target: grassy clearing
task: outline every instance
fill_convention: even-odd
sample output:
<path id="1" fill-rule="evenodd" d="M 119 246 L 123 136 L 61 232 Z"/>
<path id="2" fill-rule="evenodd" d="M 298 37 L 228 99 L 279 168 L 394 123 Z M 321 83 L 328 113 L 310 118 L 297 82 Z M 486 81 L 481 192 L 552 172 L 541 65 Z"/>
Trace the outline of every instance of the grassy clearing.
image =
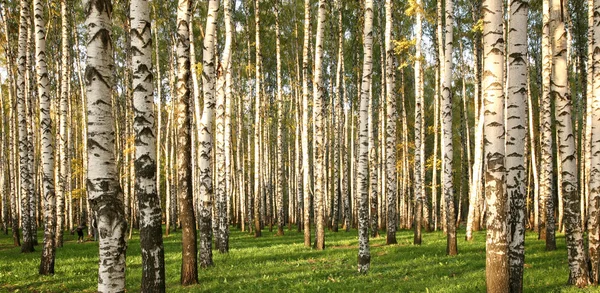
<path id="1" fill-rule="evenodd" d="M 385 237 L 371 239 L 372 270 L 366 275 L 357 274 L 357 234 L 355 230 L 348 232 L 326 232 L 326 251 L 318 251 L 303 247 L 303 234 L 293 231 L 286 231 L 286 236 L 278 237 L 273 233 L 263 230 L 263 238 L 257 238 L 234 229 L 231 234 L 229 254 L 214 253 L 215 267 L 199 272 L 199 285 L 185 287 L 179 286 L 179 272 L 181 264 L 180 232 L 165 237 L 165 255 L 168 292 L 381 292 L 485 292 L 485 232 L 475 233 L 475 241 L 469 244 L 463 240 L 464 230 L 458 239 L 459 256 L 451 257 L 445 255 L 445 238 L 441 232 L 423 234 L 423 246 L 412 246 L 412 231 L 399 231 L 397 245 L 385 246 Z M 65 246 L 57 251 L 56 272 L 55 276 L 38 276 L 38 270 L 41 247 L 36 247 L 36 252 L 31 254 L 21 254 L 19 248 L 13 248 L 10 235 L 0 235 L 0 292 L 96 292 L 97 260 L 98 253 L 97 242 L 76 243 L 76 236 L 65 235 Z M 537 240 L 536 234 L 527 234 L 526 260 L 524 282 L 526 292 L 581 292 L 565 285 L 569 276 L 564 235 L 557 235 L 558 251 L 544 252 L 544 242 Z M 139 292 L 141 277 L 141 261 L 138 234 L 128 242 L 127 261 L 127 288 L 129 292 Z M 582 291 L 595 292 L 597 288 L 589 288 Z"/>

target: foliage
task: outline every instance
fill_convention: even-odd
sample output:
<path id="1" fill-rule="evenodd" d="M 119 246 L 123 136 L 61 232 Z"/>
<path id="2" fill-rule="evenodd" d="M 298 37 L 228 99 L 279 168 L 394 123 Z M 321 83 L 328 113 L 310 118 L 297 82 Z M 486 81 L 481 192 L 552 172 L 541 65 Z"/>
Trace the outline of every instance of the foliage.
<path id="1" fill-rule="evenodd" d="M 305 248 L 302 241 L 303 234 L 288 230 L 283 238 L 265 230 L 262 238 L 256 238 L 237 229 L 232 229 L 230 254 L 215 254 L 214 258 L 216 266 L 199 272 L 199 285 L 184 287 L 179 286 L 181 258 L 180 231 L 165 238 L 165 252 L 167 291 L 172 292 L 375 292 L 479 292 L 485 291 L 485 232 L 475 232 L 475 241 L 468 243 L 459 237 L 459 256 L 449 257 L 445 254 L 446 238 L 441 232 L 424 233 L 422 246 L 412 246 L 413 231 L 400 231 L 397 236 L 399 245 L 385 246 L 385 237 L 370 240 L 372 251 L 372 269 L 368 275 L 358 275 L 356 266 L 357 240 L 355 229 L 350 232 L 326 232 L 326 250 L 318 251 Z M 95 292 L 97 285 L 97 242 L 76 243 L 75 235 L 65 235 L 65 246 L 57 251 L 55 276 L 39 276 L 36 269 L 39 263 L 39 253 L 23 254 L 13 247 L 10 235 L 0 235 L 0 292 Z M 524 292 L 581 292 L 566 286 L 569 271 L 563 234 L 558 236 L 558 250 L 546 253 L 544 241 L 537 240 L 536 234 L 529 233 L 526 240 L 526 259 L 524 279 Z M 141 262 L 139 242 L 139 235 L 134 233 L 133 239 L 128 241 L 127 264 L 127 289 L 132 292 L 140 290 Z M 587 290 L 592 293 L 594 287 Z"/>

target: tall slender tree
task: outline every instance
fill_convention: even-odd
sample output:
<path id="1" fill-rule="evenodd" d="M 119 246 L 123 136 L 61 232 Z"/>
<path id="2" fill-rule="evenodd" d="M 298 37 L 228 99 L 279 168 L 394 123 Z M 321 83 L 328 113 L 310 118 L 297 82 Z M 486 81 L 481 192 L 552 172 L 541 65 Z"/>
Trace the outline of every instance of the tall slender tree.
<path id="1" fill-rule="evenodd" d="M 589 41 L 592 43 L 593 61 L 592 72 L 588 72 L 593 77 L 588 79 L 591 84 L 592 90 L 588 93 L 591 104 L 592 116 L 590 128 L 591 128 L 591 154 L 589 188 L 589 221 L 588 225 L 589 253 L 591 268 L 591 280 L 593 284 L 598 284 L 600 276 L 600 220 L 599 216 L 600 200 L 600 67 L 600 26 L 593 25 L 600 22 L 600 6 L 594 4 L 598 0 L 591 0 L 588 7 L 592 16 L 592 37 Z"/>
<path id="2" fill-rule="evenodd" d="M 310 0 L 304 0 L 304 31 L 303 50 L 302 73 L 303 78 L 302 83 L 302 164 L 303 188 L 304 201 L 303 199 L 304 209 L 304 247 L 310 247 L 311 240 L 310 227 L 310 206 L 311 199 L 309 163 L 309 147 L 308 142 L 309 128 L 309 108 L 308 97 L 309 99 L 308 84 L 309 51 L 310 35 Z"/>
<path id="3" fill-rule="evenodd" d="M 454 196 L 452 180 L 453 149 L 452 138 L 452 61 L 453 39 L 453 0 L 446 0 L 445 5 L 444 48 L 444 73 L 442 76 L 442 86 L 441 113 L 442 139 L 441 137 L 442 175 L 442 192 L 445 204 L 445 218 L 447 233 L 447 255 L 457 255 L 457 246 L 454 204 Z"/>
<path id="4" fill-rule="evenodd" d="M 58 105 L 58 134 L 57 138 L 58 152 L 58 182 L 56 182 L 56 208 L 57 212 L 56 235 L 56 243 L 57 247 L 62 247 L 63 243 L 63 236 L 65 224 L 66 183 L 68 162 L 67 153 L 67 128 L 68 92 L 69 78 L 67 77 L 69 64 L 68 58 L 69 52 L 69 36 L 68 32 L 69 26 L 69 18 L 68 7 L 70 4 L 70 0 L 61 0 L 61 50 L 62 54 L 61 63 L 61 71 L 60 96 Z"/>
<path id="5" fill-rule="evenodd" d="M 283 150 L 283 126 L 284 102 L 282 96 L 282 87 L 280 41 L 280 34 L 279 11 L 281 5 L 279 1 L 276 0 L 275 7 L 276 53 L 276 71 L 277 87 L 276 91 L 277 109 L 277 173 L 276 177 L 277 183 L 276 182 L 277 189 L 276 193 L 277 201 L 277 224 L 278 228 L 277 235 L 284 235 L 284 214 L 283 191 L 283 179 L 284 171 Z"/>
<path id="6" fill-rule="evenodd" d="M 30 2 L 27 0 L 20 0 L 20 12 L 19 33 L 17 63 L 17 85 L 16 89 L 17 96 L 18 128 L 19 170 L 19 176 L 21 199 L 21 212 L 20 210 L 23 239 L 21 247 L 21 252 L 28 253 L 34 251 L 32 234 L 31 223 L 36 220 L 30 217 L 30 205 L 29 200 L 33 195 L 33 179 L 32 167 L 29 160 L 29 151 L 28 130 L 29 126 L 27 122 L 28 110 L 27 112 L 26 101 L 28 97 L 26 89 L 26 73 L 29 69 L 25 66 L 28 58 L 27 47 L 28 32 L 30 23 Z"/>
<path id="7" fill-rule="evenodd" d="M 39 271 L 40 275 L 47 275 L 54 274 L 55 254 L 54 236 L 55 232 L 55 222 L 56 218 L 54 184 L 54 152 L 52 134 L 51 103 L 48 73 L 46 59 L 46 34 L 44 14 L 44 7 L 41 0 L 34 0 L 34 22 L 35 26 L 37 90 L 39 96 L 40 110 L 40 131 L 42 154 L 42 169 L 44 209 L 44 244 Z M 5 107 L 1 103 L 0 107 Z"/>
<path id="8" fill-rule="evenodd" d="M 325 0 L 319 0 L 318 4 L 317 27 L 316 34 L 315 51 L 313 85 L 313 106 L 314 146 L 313 150 L 315 159 L 314 170 L 314 194 L 316 237 L 315 245 L 318 250 L 323 250 L 325 247 L 325 233 L 324 229 L 325 221 L 325 200 L 326 188 L 325 179 L 326 175 L 325 164 L 325 151 L 324 137 L 326 133 L 324 129 L 325 123 L 324 117 L 325 113 L 323 108 L 324 92 L 322 77 L 323 41 L 326 22 L 325 14 L 327 9 Z"/>
<path id="9" fill-rule="evenodd" d="M 156 139 L 154 132 L 155 123 L 153 110 L 154 104 L 154 94 L 152 52 L 152 30 L 148 0 L 132 0 L 130 4 L 131 28 L 131 39 L 133 74 L 132 86 L 133 90 L 133 105 L 135 117 L 133 127 L 135 134 L 135 191 L 140 213 L 140 240 L 142 259 L 142 292 L 165 292 L 165 275 L 164 252 L 162 233 L 162 213 L 160 199 L 157 192 L 156 169 L 157 162 Z"/>
<path id="10" fill-rule="evenodd" d="M 372 67 L 373 25 L 373 0 L 365 0 L 364 6 L 363 51 L 364 57 L 363 61 L 362 78 L 360 101 L 359 146 L 358 174 L 357 183 L 357 187 L 359 199 L 359 203 L 358 207 L 359 211 L 358 219 L 359 229 L 358 272 L 363 273 L 367 273 L 369 269 L 371 257 L 370 255 L 368 227 L 369 227 L 368 214 L 368 189 L 369 185 L 368 168 L 368 131 L 367 127 L 368 117 L 368 104 L 373 102 L 369 100 L 370 95 Z"/>
<path id="11" fill-rule="evenodd" d="M 507 61 L 509 65 L 508 74 L 506 116 L 506 166 L 507 172 L 506 185 L 509 202 L 509 242 L 510 292 L 523 292 L 524 245 L 525 231 L 525 200 L 526 172 L 524 156 L 527 137 L 527 128 L 526 109 L 528 92 L 527 83 L 527 31 L 528 1 L 512 0 L 510 4 L 510 10 Z"/>
<path id="12" fill-rule="evenodd" d="M 543 13 L 542 36 L 542 90 L 543 98 L 540 102 L 540 138 L 541 147 L 540 190 L 539 194 L 540 208 L 540 217 L 538 221 L 539 234 L 539 238 L 546 241 L 546 250 L 556 250 L 554 226 L 554 201 L 552 197 L 553 191 L 553 146 L 551 100 L 551 83 L 552 61 L 550 6 L 550 0 L 544 0 L 542 9 Z"/>
<path id="13" fill-rule="evenodd" d="M 209 4 L 207 18 L 207 22 L 203 47 L 203 67 L 202 78 L 204 102 L 204 108 L 198 131 L 198 136 L 200 148 L 200 154 L 198 157 L 198 163 L 200 175 L 200 192 L 198 206 L 200 217 L 200 266 L 204 268 L 214 265 L 212 257 L 212 239 L 211 235 L 213 210 L 212 205 L 214 193 L 213 186 L 213 175 L 211 163 L 213 156 L 212 154 L 213 142 L 212 138 L 213 134 L 215 106 L 216 80 L 215 51 L 217 38 L 216 31 L 216 27 L 219 5 L 219 0 L 211 0 Z M 217 181 L 217 188 L 225 188 L 219 183 L 225 183 Z M 225 54 L 230 54 L 227 50 Z"/>
<path id="14" fill-rule="evenodd" d="M 397 117 L 395 89 L 394 70 L 394 48 L 392 44 L 393 4 L 393 0 L 386 0 L 385 5 L 385 14 L 386 20 L 385 31 L 386 71 L 386 105 L 387 109 L 386 136 L 386 156 L 385 160 L 387 181 L 386 184 L 387 210 L 387 233 L 386 244 L 396 244 L 397 210 L 396 206 L 397 188 L 396 155 L 396 131 Z"/>
<path id="15" fill-rule="evenodd" d="M 562 192 L 564 204 L 564 218 L 570 274 L 568 283 L 580 287 L 589 285 L 589 274 L 583 240 L 583 233 L 581 225 L 581 214 L 578 190 L 575 140 L 572 122 L 572 102 L 568 85 L 567 48 L 566 14 L 568 13 L 566 4 L 560 0 L 550 0 L 550 26 L 552 50 L 552 70 L 550 91 L 555 102 L 555 112 L 558 155 L 562 169 L 562 180 L 559 187 Z"/>
<path id="16" fill-rule="evenodd" d="M 261 83 L 261 60 L 262 56 L 261 52 L 260 31 L 260 0 L 254 0 L 255 28 L 255 103 L 254 108 L 255 112 L 254 123 L 254 202 L 254 223 L 255 229 L 254 237 L 262 237 L 261 228 L 261 219 L 260 204 L 262 200 L 262 196 L 263 192 L 262 188 L 261 163 L 261 131 L 262 127 L 261 116 L 261 92 L 262 88 Z"/>
<path id="17" fill-rule="evenodd" d="M 485 155 L 487 166 L 485 170 L 485 191 L 487 206 L 486 274 L 486 280 L 487 290 L 491 292 L 509 292 L 508 246 L 507 215 L 507 203 L 505 183 L 506 172 L 505 159 L 504 92 L 504 82 L 505 46 L 503 34 L 504 7 L 502 1 L 484 0 L 482 8 L 484 23 L 483 29 L 484 55 L 484 75 L 482 87 L 483 91 L 484 117 L 484 141 L 486 142 Z"/>
<path id="18" fill-rule="evenodd" d="M 229 186 L 227 183 L 229 165 L 225 162 L 229 156 L 226 145 L 229 138 L 226 129 L 229 123 L 227 121 L 227 104 L 233 98 L 231 95 L 231 57 L 232 35 L 231 8 L 231 0 L 224 0 L 224 17 L 226 29 L 225 39 L 225 45 L 220 65 L 221 69 L 217 74 L 218 79 L 217 84 L 216 115 L 216 163 L 217 169 L 215 174 L 216 178 L 216 194 L 218 205 L 218 225 L 219 241 L 218 247 L 221 254 L 229 251 L 229 243 L 228 198 L 230 191 Z"/>
<path id="19" fill-rule="evenodd" d="M 125 234 L 127 229 L 122 200 L 122 191 L 116 166 L 114 143 L 115 136 L 112 112 L 113 104 L 111 98 L 111 92 L 113 84 L 113 53 L 111 27 L 112 2 L 108 0 L 90 0 L 85 7 L 86 23 L 88 33 L 86 71 L 85 75 L 87 94 L 88 132 L 88 162 L 89 166 L 87 184 L 92 210 L 97 218 L 99 234 L 99 259 L 98 292 L 123 292 L 125 288 L 125 255 L 126 249 Z"/>
<path id="20" fill-rule="evenodd" d="M 177 164 L 176 181 L 177 195 L 182 232 L 182 253 L 181 284 L 185 286 L 198 283 L 197 260 L 197 245 L 196 218 L 193 207 L 193 194 L 191 154 L 191 125 L 189 112 L 190 102 L 190 91 L 189 87 L 190 77 L 190 38 L 189 23 L 191 19 L 192 0 L 179 0 L 177 11 L 177 44 L 176 48 L 177 66 L 176 100 L 175 104 L 177 151 L 176 158 Z"/>
<path id="21" fill-rule="evenodd" d="M 415 26 L 416 48 L 414 68 L 415 80 L 415 124 L 414 128 L 415 142 L 414 165 L 414 175 L 415 179 L 414 184 L 415 208 L 414 217 L 414 244 L 420 245 L 422 240 L 421 233 L 421 228 L 423 224 L 423 208 L 425 196 L 425 190 L 424 186 L 425 182 L 425 152 L 424 109 L 423 89 L 421 64 L 422 55 L 421 51 L 422 43 L 422 0 L 416 0 L 416 22 Z"/>

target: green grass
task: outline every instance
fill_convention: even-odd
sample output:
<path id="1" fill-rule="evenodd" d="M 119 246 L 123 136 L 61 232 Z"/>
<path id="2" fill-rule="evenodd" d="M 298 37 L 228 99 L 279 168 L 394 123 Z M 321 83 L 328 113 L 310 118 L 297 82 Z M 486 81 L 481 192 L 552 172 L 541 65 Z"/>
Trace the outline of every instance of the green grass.
<path id="1" fill-rule="evenodd" d="M 164 239 L 165 247 L 167 292 L 385 292 L 485 292 L 485 232 L 475 233 L 475 241 L 468 243 L 464 241 L 464 230 L 459 236 L 459 255 L 451 258 L 445 255 L 445 238 L 441 232 L 423 234 L 423 246 L 412 246 L 412 231 L 399 231 L 397 245 L 385 246 L 385 237 L 371 239 L 371 269 L 367 275 L 357 274 L 357 234 L 355 230 L 348 232 L 326 232 L 326 250 L 318 251 L 303 247 L 303 234 L 286 230 L 286 236 L 279 237 L 265 229 L 261 239 L 235 229 L 231 233 L 229 254 L 214 253 L 215 267 L 199 270 L 199 284 L 188 287 L 179 286 L 181 259 L 180 232 L 172 234 Z M 0 239 L 0 292 L 96 292 L 98 253 L 97 242 L 75 243 L 76 236 L 66 235 L 64 247 L 57 250 L 55 276 L 38 276 L 41 246 L 37 246 L 35 253 L 21 254 L 19 248 L 12 247 L 12 237 L 1 234 Z M 575 288 L 566 286 L 568 275 L 567 256 L 564 235 L 557 235 L 558 250 L 551 252 L 544 251 L 544 242 L 537 240 L 536 234 L 528 234 L 526 241 L 526 263 L 524 285 L 526 292 L 580 292 Z M 141 279 L 141 261 L 138 234 L 128 241 L 127 261 L 127 289 L 130 293 L 139 291 Z M 593 292 L 598 288 L 591 287 L 582 291 Z"/>

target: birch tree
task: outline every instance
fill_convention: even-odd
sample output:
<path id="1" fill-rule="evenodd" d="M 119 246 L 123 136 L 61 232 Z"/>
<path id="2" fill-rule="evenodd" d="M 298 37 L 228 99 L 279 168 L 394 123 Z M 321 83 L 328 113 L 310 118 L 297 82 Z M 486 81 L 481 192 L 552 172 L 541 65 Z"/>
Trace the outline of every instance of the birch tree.
<path id="1" fill-rule="evenodd" d="M 152 30 L 149 5 L 147 0 L 132 0 L 130 5 L 131 27 L 131 41 L 133 73 L 132 87 L 133 91 L 133 105 L 135 117 L 133 127 L 135 134 L 135 190 L 138 200 L 140 219 L 140 240 L 142 259 L 142 292 L 165 292 L 165 275 L 164 252 L 162 233 L 162 213 L 160 199 L 157 192 L 156 169 L 157 162 L 156 139 L 154 133 L 155 123 L 153 110 L 154 102 L 154 88 L 152 54 Z"/>
<path id="2" fill-rule="evenodd" d="M 387 231 L 386 244 L 397 244 L 396 236 L 397 216 L 396 202 L 397 192 L 396 152 L 396 129 L 397 117 L 394 73 L 394 47 L 392 43 L 393 5 L 393 0 L 386 0 L 385 5 L 385 15 L 386 19 L 385 30 L 386 74 L 386 105 L 387 109 L 386 136 L 386 152 L 385 165 L 386 175 L 387 221 Z"/>
<path id="3" fill-rule="evenodd" d="M 424 115 L 423 111 L 424 105 L 421 69 L 421 63 L 422 55 L 421 51 L 422 41 L 422 14 L 421 12 L 422 0 L 416 0 L 416 18 L 415 31 L 416 43 L 415 47 L 416 51 L 415 56 L 414 70 L 415 78 L 415 124 L 414 128 L 415 142 L 414 165 L 414 176 L 415 180 L 414 185 L 415 207 L 414 218 L 414 237 L 413 244 L 421 245 L 421 228 L 423 224 L 423 208 L 425 196 L 425 191 L 424 187 L 425 179 L 425 146 Z"/>
<path id="4" fill-rule="evenodd" d="M 309 147 L 308 142 L 309 128 L 308 130 L 309 123 L 308 100 L 309 96 L 308 87 L 308 70 L 309 64 L 308 53 L 310 38 L 310 0 L 304 0 L 304 33 L 303 50 L 302 73 L 303 78 L 302 83 L 302 137 L 301 141 L 302 147 L 302 168 L 303 184 L 304 188 L 303 192 L 304 198 L 303 202 L 304 206 L 304 247 L 310 247 L 311 240 L 310 227 L 310 196 L 311 192 L 310 188 L 309 157 Z"/>
<path id="5" fill-rule="evenodd" d="M 56 182 L 56 208 L 57 212 L 56 235 L 56 243 L 57 247 L 62 247 L 63 243 L 63 235 L 65 228 L 65 202 L 67 170 L 67 164 L 68 160 L 66 155 L 67 149 L 67 117 L 68 105 L 67 101 L 68 95 L 68 86 L 69 78 L 67 77 L 69 64 L 68 58 L 69 44 L 68 32 L 69 26 L 67 7 L 71 4 L 69 0 L 61 0 L 61 50 L 62 54 L 61 63 L 61 75 L 59 107 L 59 120 L 57 141 L 58 147 L 58 182 Z"/>
<path id="6" fill-rule="evenodd" d="M 31 228 L 31 223 L 35 220 L 30 218 L 30 205 L 29 200 L 33 195 L 33 176 L 28 154 L 29 153 L 28 128 L 27 118 L 28 114 L 26 104 L 27 95 L 26 86 L 26 72 L 28 69 L 26 66 L 27 54 L 27 34 L 30 23 L 30 2 L 27 0 L 20 0 L 20 14 L 17 65 L 17 91 L 16 89 L 18 120 L 18 132 L 19 172 L 19 177 L 21 197 L 21 221 L 23 240 L 21 247 L 21 252 L 28 253 L 34 251 L 32 233 L 36 233 Z"/>
<path id="7" fill-rule="evenodd" d="M 484 52 L 483 83 L 484 124 L 485 158 L 487 165 L 485 172 L 485 191 L 488 215 L 487 214 L 486 259 L 486 280 L 487 290 L 491 292 L 509 292 L 509 286 L 507 216 L 507 203 L 505 183 L 506 170 L 505 165 L 505 143 L 504 136 L 505 132 L 504 119 L 504 77 L 505 45 L 503 35 L 503 20 L 504 10 L 502 1 L 485 0 L 482 5 L 484 22 L 483 31 Z"/>
<path id="8" fill-rule="evenodd" d="M 359 213 L 358 217 L 359 231 L 358 270 L 361 273 L 367 273 L 369 269 L 371 257 L 369 247 L 369 238 L 368 229 L 369 225 L 368 214 L 368 189 L 369 185 L 368 166 L 368 104 L 373 102 L 369 100 L 371 87 L 372 63 L 373 30 L 372 26 L 373 22 L 373 0 L 365 0 L 364 7 L 363 50 L 364 57 L 363 62 L 361 91 L 360 102 L 359 145 L 358 175 L 357 182 L 357 191 L 359 197 L 358 204 Z"/>
<path id="9" fill-rule="evenodd" d="M 524 245 L 525 231 L 526 172 L 524 156 L 525 150 L 525 142 L 527 138 L 527 129 L 526 110 L 528 90 L 527 85 L 527 31 L 528 1 L 512 0 L 510 4 L 510 11 L 507 60 L 509 65 L 508 74 L 506 116 L 506 166 L 507 172 L 506 185 L 509 202 L 509 240 L 510 292 L 523 292 Z"/>
<path id="10" fill-rule="evenodd" d="M 276 61 L 276 71 L 277 87 L 276 91 L 277 111 L 277 173 L 276 177 L 277 181 L 276 185 L 277 189 L 276 193 L 277 199 L 277 224 L 278 228 L 277 235 L 284 235 L 284 223 L 283 188 L 283 175 L 284 171 L 283 152 L 283 139 L 282 135 L 283 127 L 283 110 L 284 102 L 282 98 L 282 92 L 281 61 L 279 12 L 280 4 L 278 0 L 276 0 L 275 7 L 275 15 Z"/>
<path id="11" fill-rule="evenodd" d="M 319 0 L 318 5 L 317 25 L 315 47 L 315 51 L 313 85 L 313 122 L 315 142 L 313 150 L 315 158 L 314 171 L 314 193 L 316 236 L 316 249 L 321 250 L 325 249 L 325 233 L 324 229 L 325 219 L 325 198 L 326 188 L 325 179 L 326 175 L 325 164 L 325 150 L 324 137 L 326 132 L 324 130 L 325 123 L 323 105 L 324 93 L 322 76 L 323 43 L 326 17 L 325 19 L 326 7 L 326 0 Z"/>
<path id="12" fill-rule="evenodd" d="M 556 246 L 554 234 L 554 206 L 552 197 L 553 189 L 553 150 L 552 146 L 553 142 L 552 127 L 551 98 L 551 82 L 552 60 L 550 17 L 550 0 L 543 0 L 542 49 L 542 88 L 543 98 L 540 102 L 540 141 L 541 147 L 540 190 L 539 194 L 540 208 L 540 217 L 538 222 L 539 234 L 539 238 L 546 241 L 546 250 L 555 250 Z"/>
<path id="13" fill-rule="evenodd" d="M 592 88 L 589 94 L 591 103 L 592 117 L 590 128 L 591 128 L 591 152 L 589 192 L 589 222 L 588 224 L 589 254 L 591 266 L 591 280 L 593 284 L 598 284 L 600 276 L 600 222 L 598 216 L 600 204 L 600 66 L 600 26 L 594 25 L 600 21 L 600 6 L 595 3 L 590 3 L 589 9 L 593 19 L 591 39 L 589 39 L 592 44 L 593 60 L 592 71 L 588 73 L 593 77 L 590 79 Z M 592 2 L 598 2 L 597 0 L 593 0 Z"/>
<path id="14" fill-rule="evenodd" d="M 191 0 L 179 0 L 177 8 L 177 44 L 176 48 L 177 68 L 176 100 L 175 104 L 177 151 L 176 157 L 177 167 L 176 178 L 177 198 L 182 231 L 182 253 L 181 284 L 185 286 L 198 283 L 197 262 L 197 249 L 196 218 L 193 207 L 193 195 L 191 153 L 191 125 L 189 112 L 190 104 L 190 90 L 189 86 L 190 72 L 190 37 L 189 24 L 192 5 Z"/>
<path id="15" fill-rule="evenodd" d="M 40 131 L 42 154 L 42 169 L 44 209 L 44 217 L 45 221 L 44 232 L 44 244 L 39 271 L 40 275 L 49 275 L 54 274 L 55 254 L 55 248 L 54 241 L 56 212 L 55 207 L 54 178 L 54 153 L 52 133 L 51 103 L 48 74 L 46 59 L 46 34 L 44 14 L 44 8 L 41 0 L 35 0 L 34 5 L 35 45 L 36 61 L 37 89 L 40 106 Z M 0 107 L 5 107 L 0 102 Z M 2 207 L 5 208 L 5 202 Z M 0 176 L 4 177 L 2 173 Z"/>
<path id="16" fill-rule="evenodd" d="M 442 137 L 441 141 L 442 171 L 442 192 L 445 204 L 445 217 L 447 232 L 447 255 L 457 255 L 457 246 L 454 203 L 454 196 L 452 180 L 453 149 L 452 140 L 452 93 L 451 89 L 452 83 L 452 61 L 453 39 L 453 0 L 448 0 L 445 2 L 444 55 L 444 69 L 442 77 L 442 85 L 441 114 Z"/>
<path id="17" fill-rule="evenodd" d="M 114 143 L 115 138 L 112 111 L 111 91 L 113 84 L 113 53 L 111 27 L 112 2 L 108 0 L 89 0 L 85 6 L 86 24 L 88 32 L 86 69 L 85 76 L 87 93 L 88 133 L 88 192 L 93 213 L 96 215 L 99 234 L 99 259 L 98 292 L 120 292 L 125 291 L 125 254 L 126 248 L 125 235 L 127 227 L 124 215 L 123 203 L 120 199 L 122 191 L 119 181 L 116 165 Z"/>
<path id="18" fill-rule="evenodd" d="M 567 50 L 567 33 L 565 29 L 566 4 L 559 0 L 550 0 L 550 12 L 552 55 L 551 93 L 555 103 L 555 112 L 557 139 L 557 145 L 559 152 L 560 163 L 562 167 L 562 180 L 559 187 L 562 191 L 564 204 L 564 218 L 570 274 L 568 283 L 580 287 L 589 285 L 589 277 L 581 224 L 581 214 L 578 190 L 575 139 L 573 129 L 571 113 L 572 103 L 568 85 Z"/>
<path id="19" fill-rule="evenodd" d="M 254 202 L 254 222 L 255 230 L 254 237 L 262 237 L 261 228 L 261 214 L 260 209 L 261 195 L 263 191 L 261 183 L 262 179 L 261 174 L 261 158 L 260 154 L 261 150 L 261 131 L 262 127 L 261 118 L 261 61 L 260 25 L 260 10 L 259 6 L 260 0 L 254 0 L 255 26 L 255 103 L 254 108 L 255 112 L 254 123 Z"/>
<path id="20" fill-rule="evenodd" d="M 230 87 L 231 80 L 227 80 L 227 76 L 230 75 L 231 46 L 232 42 L 231 5 L 231 0 L 224 0 L 224 15 L 226 30 L 225 39 L 225 45 L 221 61 L 221 69 L 217 74 L 218 79 L 217 84 L 216 115 L 216 172 L 214 173 L 216 177 L 216 196 L 218 207 L 218 233 L 220 234 L 218 247 L 221 254 L 229 251 L 229 233 L 228 224 L 227 197 L 229 192 L 229 187 L 227 184 L 227 174 L 226 169 L 230 167 L 226 163 L 226 159 L 228 155 L 225 148 L 226 141 L 229 140 L 225 129 L 227 125 L 226 116 L 227 115 L 226 102 L 233 98 L 230 91 L 228 93 L 225 87 Z M 214 18 L 212 26 L 207 22 L 207 33 L 210 26 L 216 33 L 216 21 L 218 6 L 218 0 L 216 6 L 209 7 L 216 10 L 210 14 Z M 212 41 L 216 44 L 216 34 Z M 207 69 L 211 69 L 209 64 Z M 209 79 L 206 83 L 210 83 Z M 205 85 L 203 80 L 203 87 Z"/>

